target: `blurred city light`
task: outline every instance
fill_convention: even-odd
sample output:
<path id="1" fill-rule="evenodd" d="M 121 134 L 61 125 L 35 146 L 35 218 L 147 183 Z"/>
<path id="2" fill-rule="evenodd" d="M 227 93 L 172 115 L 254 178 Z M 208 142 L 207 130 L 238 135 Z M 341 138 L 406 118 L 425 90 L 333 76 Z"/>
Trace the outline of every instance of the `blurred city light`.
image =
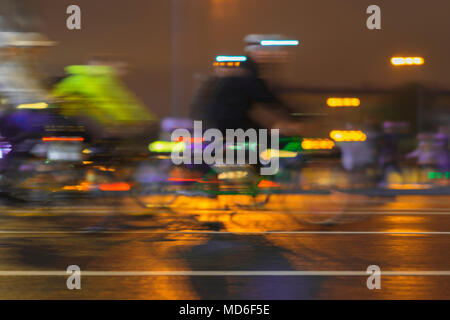
<path id="1" fill-rule="evenodd" d="M 392 57 L 391 60 L 391 64 L 395 66 L 415 65 L 423 65 L 425 61 L 424 58 L 420 57 Z"/>
<path id="2" fill-rule="evenodd" d="M 357 130 L 351 130 L 347 131 L 343 130 L 332 130 L 330 133 L 330 137 L 334 140 L 338 142 L 343 142 L 360 141 L 364 141 L 368 138 L 364 132 Z"/>
<path id="3" fill-rule="evenodd" d="M 35 103 L 33 104 L 22 104 L 17 106 L 16 108 L 19 109 L 44 109 L 48 108 L 48 104 L 46 103 Z"/>
<path id="4" fill-rule="evenodd" d="M 277 188 L 281 186 L 281 185 L 275 182 L 268 180 L 261 180 L 258 185 L 258 188 Z"/>
<path id="5" fill-rule="evenodd" d="M 232 150 L 257 150 L 258 143 L 254 143 L 244 142 L 246 143 L 240 143 L 228 145 L 227 143 L 226 148 Z"/>
<path id="6" fill-rule="evenodd" d="M 188 138 L 186 137 L 179 137 L 174 140 L 176 142 L 182 142 L 191 144 L 192 143 L 200 143 L 204 141 L 204 139 L 203 138 L 193 137 Z"/>
<path id="7" fill-rule="evenodd" d="M 260 154 L 260 155 L 263 160 L 268 161 L 273 158 L 293 158 L 297 157 L 298 153 L 296 152 L 281 150 L 268 149 L 264 151 Z"/>
<path id="8" fill-rule="evenodd" d="M 428 184 L 420 184 L 416 183 L 408 184 L 392 183 L 388 185 L 389 190 L 390 189 L 399 190 L 415 190 L 426 189 L 430 189 L 432 186 Z"/>
<path id="9" fill-rule="evenodd" d="M 213 65 L 215 67 L 238 67 L 240 66 L 240 62 L 214 62 Z"/>
<path id="10" fill-rule="evenodd" d="M 360 99 L 356 98 L 344 98 L 332 97 L 327 99 L 327 105 L 330 107 L 359 107 L 360 105 Z"/>
<path id="11" fill-rule="evenodd" d="M 101 184 L 99 185 L 99 189 L 102 191 L 129 191 L 131 187 L 130 184 L 123 182 L 119 182 L 115 183 L 109 183 Z"/>
<path id="12" fill-rule="evenodd" d="M 218 177 L 219 180 L 233 180 L 246 178 L 248 176 L 248 172 L 244 171 L 232 171 L 228 172 L 224 172 L 219 174 Z"/>
<path id="13" fill-rule="evenodd" d="M 85 138 L 81 137 L 43 137 L 42 140 L 44 142 L 83 142 Z"/>
<path id="14" fill-rule="evenodd" d="M 217 62 L 243 62 L 247 61 L 247 57 L 245 56 L 228 56 L 220 55 L 222 56 L 217 56 L 216 59 Z"/>
<path id="15" fill-rule="evenodd" d="M 149 149 L 151 152 L 160 152 L 164 153 L 177 152 L 182 152 L 186 149 L 186 144 L 183 142 L 176 142 L 160 141 L 156 141 L 151 143 L 150 142 Z"/>
<path id="16" fill-rule="evenodd" d="M 260 43 L 261 46 L 297 46 L 299 45 L 299 41 L 297 40 L 262 40 Z"/>
<path id="17" fill-rule="evenodd" d="M 326 150 L 333 149 L 335 145 L 334 141 L 333 141 L 329 139 L 314 139 L 308 138 L 303 140 L 301 145 L 304 150 Z"/>
<path id="18" fill-rule="evenodd" d="M 429 172 L 428 174 L 428 178 L 431 179 L 441 179 L 445 178 L 446 179 L 450 179 L 450 172 Z"/>

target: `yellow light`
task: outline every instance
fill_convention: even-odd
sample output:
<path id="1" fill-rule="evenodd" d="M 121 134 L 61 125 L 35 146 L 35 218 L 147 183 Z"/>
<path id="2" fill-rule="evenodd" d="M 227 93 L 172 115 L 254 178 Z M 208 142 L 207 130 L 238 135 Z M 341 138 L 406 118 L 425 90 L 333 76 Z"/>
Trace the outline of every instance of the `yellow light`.
<path id="1" fill-rule="evenodd" d="M 238 179 L 242 179 L 248 176 L 248 172 L 244 171 L 231 171 L 229 172 L 224 172 L 219 174 L 218 177 L 219 180 L 226 180 L 228 179 L 233 180 Z"/>
<path id="2" fill-rule="evenodd" d="M 341 98 L 333 97 L 327 99 L 327 105 L 330 107 L 359 107 L 360 105 L 360 99 L 358 98 L 349 98 L 351 97 Z"/>
<path id="3" fill-rule="evenodd" d="M 334 141 L 333 141 L 329 139 L 315 139 L 307 138 L 302 140 L 302 148 L 305 150 L 327 150 L 332 149 L 335 145 Z"/>
<path id="4" fill-rule="evenodd" d="M 293 158 L 297 156 L 299 154 L 296 152 L 282 150 L 268 149 L 264 151 L 260 154 L 260 155 L 263 160 L 268 161 L 272 158 Z"/>
<path id="5" fill-rule="evenodd" d="M 239 62 L 213 62 L 213 66 L 216 67 L 238 67 L 242 64 Z"/>
<path id="6" fill-rule="evenodd" d="M 93 187 L 90 183 L 86 182 L 82 182 L 80 185 L 70 186 L 65 186 L 62 188 L 63 190 L 76 191 L 88 191 Z"/>
<path id="7" fill-rule="evenodd" d="M 423 65 L 425 61 L 424 58 L 420 57 L 392 57 L 391 60 L 391 64 L 395 66 L 414 65 Z"/>
<path id="8" fill-rule="evenodd" d="M 341 130 L 332 130 L 330 133 L 330 137 L 334 140 L 339 142 L 360 141 L 364 141 L 368 138 L 364 132 L 356 130 L 345 131 Z"/>
<path id="9" fill-rule="evenodd" d="M 17 106 L 16 108 L 19 109 L 44 109 L 48 108 L 48 104 L 46 103 L 35 103 L 33 104 L 22 104 Z"/>
<path id="10" fill-rule="evenodd" d="M 424 63 L 424 59 L 420 57 L 416 57 L 412 58 L 414 59 L 414 64 L 419 65 L 425 64 Z"/>

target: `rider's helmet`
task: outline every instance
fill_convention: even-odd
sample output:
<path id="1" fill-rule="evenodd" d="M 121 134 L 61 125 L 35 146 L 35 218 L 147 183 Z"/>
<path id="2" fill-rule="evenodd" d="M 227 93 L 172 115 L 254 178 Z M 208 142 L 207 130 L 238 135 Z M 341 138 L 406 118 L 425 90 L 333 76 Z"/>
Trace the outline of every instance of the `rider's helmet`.
<path id="1" fill-rule="evenodd" d="M 215 67 L 215 72 L 216 76 L 220 77 L 235 76 L 239 76 L 242 72 L 241 68 L 246 62 L 248 60 L 246 56 L 240 55 L 218 55 L 213 63 L 214 69 Z"/>
<path id="2" fill-rule="evenodd" d="M 249 34 L 244 39 L 246 53 L 250 60 L 261 66 L 261 65 L 266 66 L 286 62 L 289 53 L 287 49 L 288 47 L 299 46 L 299 40 L 292 40 L 282 35 L 276 34 Z"/>

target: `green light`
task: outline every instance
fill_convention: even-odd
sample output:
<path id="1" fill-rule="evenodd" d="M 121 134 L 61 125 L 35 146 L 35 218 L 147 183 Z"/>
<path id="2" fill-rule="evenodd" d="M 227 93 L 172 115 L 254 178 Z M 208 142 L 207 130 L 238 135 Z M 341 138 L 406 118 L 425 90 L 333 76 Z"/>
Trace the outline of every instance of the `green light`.
<path id="1" fill-rule="evenodd" d="M 443 173 L 439 172 L 429 172 L 428 174 L 428 178 L 431 179 L 442 179 L 443 175 Z M 449 178 L 449 174 L 450 172 L 445 172 L 444 175 L 447 180 Z"/>
<path id="2" fill-rule="evenodd" d="M 226 147 L 227 149 L 236 150 L 251 150 L 256 151 L 257 149 L 257 143 L 254 142 L 250 143 L 246 142 L 244 143 L 239 143 L 232 145 L 227 145 Z"/>
<path id="3" fill-rule="evenodd" d="M 178 152 L 182 152 L 186 149 L 186 144 L 183 142 L 174 142 L 160 141 L 156 141 L 149 144 L 149 149 L 151 152 L 164 153 Z"/>
<path id="4" fill-rule="evenodd" d="M 301 142 L 297 141 L 291 141 L 293 142 L 289 142 L 283 149 L 283 150 L 288 151 L 297 152 L 302 150 L 301 146 Z"/>

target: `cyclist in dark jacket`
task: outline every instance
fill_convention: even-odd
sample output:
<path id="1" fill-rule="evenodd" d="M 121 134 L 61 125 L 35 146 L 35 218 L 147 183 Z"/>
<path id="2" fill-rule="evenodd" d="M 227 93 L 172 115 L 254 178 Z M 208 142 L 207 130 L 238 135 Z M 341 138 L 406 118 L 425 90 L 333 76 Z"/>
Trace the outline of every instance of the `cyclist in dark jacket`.
<path id="1" fill-rule="evenodd" d="M 199 91 L 193 105 L 193 119 L 203 121 L 204 128 L 217 128 L 223 132 L 227 129 L 236 129 L 241 128 L 245 130 L 251 128 L 255 129 L 273 127 L 278 119 L 289 120 L 290 109 L 284 105 L 260 74 L 260 70 L 270 64 L 276 62 L 280 52 L 272 48 L 268 49 L 252 44 L 256 40 L 265 36 L 251 35 L 246 38 L 247 45 L 247 60 L 241 63 L 238 68 L 233 67 L 226 71 L 222 70 L 228 67 L 219 67 L 215 75 L 206 82 Z M 270 117 L 260 116 L 269 113 Z M 258 108 L 263 107 L 265 112 Z"/>

